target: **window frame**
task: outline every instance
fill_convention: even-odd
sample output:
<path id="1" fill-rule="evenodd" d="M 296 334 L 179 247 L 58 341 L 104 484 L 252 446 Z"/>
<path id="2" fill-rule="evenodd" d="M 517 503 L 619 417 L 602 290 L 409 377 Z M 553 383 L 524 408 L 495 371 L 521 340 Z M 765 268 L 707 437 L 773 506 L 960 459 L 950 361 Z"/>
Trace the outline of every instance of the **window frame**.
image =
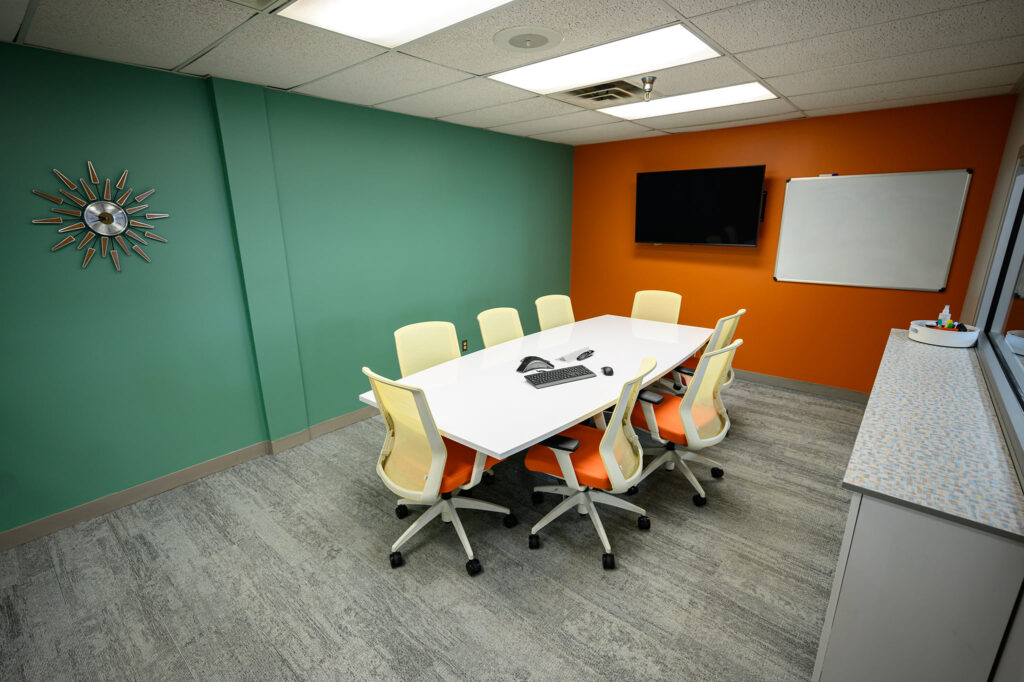
<path id="1" fill-rule="evenodd" d="M 1020 483 L 1024 480 L 1024 364 L 1017 360 L 1004 337 L 1003 327 L 1008 316 L 1017 282 L 1024 267 L 1024 168 L 1024 146 L 1017 155 L 1011 178 L 1009 191 L 1003 207 L 999 231 L 981 298 L 977 319 L 980 330 L 978 342 L 978 359 Z"/>

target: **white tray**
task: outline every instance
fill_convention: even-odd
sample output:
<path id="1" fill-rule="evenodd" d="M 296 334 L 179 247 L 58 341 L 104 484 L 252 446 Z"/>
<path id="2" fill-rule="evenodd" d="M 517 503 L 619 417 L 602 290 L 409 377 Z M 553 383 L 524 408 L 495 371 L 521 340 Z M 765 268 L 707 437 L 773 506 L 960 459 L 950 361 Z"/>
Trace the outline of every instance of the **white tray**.
<path id="1" fill-rule="evenodd" d="M 969 331 L 963 332 L 936 329 L 926 326 L 935 324 L 935 320 L 917 320 L 910 323 L 909 339 L 923 343 L 940 346 L 964 348 L 973 346 L 977 340 L 979 331 L 977 327 L 966 325 Z"/>

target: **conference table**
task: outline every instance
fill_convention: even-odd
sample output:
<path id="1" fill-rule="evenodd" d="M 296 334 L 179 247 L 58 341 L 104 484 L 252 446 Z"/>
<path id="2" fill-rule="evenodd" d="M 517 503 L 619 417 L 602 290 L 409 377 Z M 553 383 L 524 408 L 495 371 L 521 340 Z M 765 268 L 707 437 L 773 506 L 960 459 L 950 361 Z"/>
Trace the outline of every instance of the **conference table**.
<path id="1" fill-rule="evenodd" d="M 697 352 L 709 339 L 713 329 L 605 315 L 524 336 L 456 358 L 400 379 L 403 383 L 423 389 L 440 434 L 493 458 L 504 459 L 588 418 L 599 415 L 618 401 L 624 382 L 636 375 L 643 358 L 651 355 L 658 363 L 643 385 L 651 385 Z M 595 373 L 596 377 L 538 389 L 531 386 L 517 369 L 524 356 L 539 356 L 552 362 L 556 368 L 581 363 Z M 583 361 L 557 361 L 557 357 L 586 348 L 592 349 L 595 354 Z M 377 407 L 372 390 L 358 396 L 363 403 Z M 608 365 L 615 373 L 607 377 L 600 369 Z"/>

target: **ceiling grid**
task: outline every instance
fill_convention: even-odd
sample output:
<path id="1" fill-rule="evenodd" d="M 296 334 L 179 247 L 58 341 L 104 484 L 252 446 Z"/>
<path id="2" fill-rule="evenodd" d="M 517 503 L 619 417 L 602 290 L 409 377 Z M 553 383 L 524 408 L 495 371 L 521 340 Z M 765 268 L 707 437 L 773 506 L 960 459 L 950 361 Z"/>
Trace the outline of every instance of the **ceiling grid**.
<path id="1" fill-rule="evenodd" d="M 0 5 L 0 40 L 202 77 L 210 76 L 248 82 L 333 100 L 572 145 L 645 137 L 1018 92 L 1024 88 L 1024 3 L 1019 0 L 603 0 L 514 0 L 391 49 L 278 15 L 295 0 L 75 0 L 7 0 Z M 653 99 L 666 98 L 757 82 L 775 96 L 762 101 L 628 120 L 600 110 L 610 102 L 586 100 L 561 92 L 543 95 L 491 79 L 497 73 L 677 25 L 687 29 L 721 56 L 618 78 L 639 89 L 642 76 L 655 76 Z M 555 39 L 531 50 L 502 45 L 501 36 L 516 28 L 536 27 Z M 107 41 L 88 40 L 101 30 Z"/>

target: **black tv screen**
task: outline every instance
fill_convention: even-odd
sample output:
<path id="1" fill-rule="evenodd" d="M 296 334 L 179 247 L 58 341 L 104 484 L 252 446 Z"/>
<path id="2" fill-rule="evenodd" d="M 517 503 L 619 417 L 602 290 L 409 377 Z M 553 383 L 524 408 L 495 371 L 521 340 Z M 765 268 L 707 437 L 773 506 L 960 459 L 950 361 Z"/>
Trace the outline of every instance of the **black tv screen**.
<path id="1" fill-rule="evenodd" d="M 639 243 L 697 244 L 756 246 L 762 206 L 765 165 L 637 173 L 635 241 Z"/>

